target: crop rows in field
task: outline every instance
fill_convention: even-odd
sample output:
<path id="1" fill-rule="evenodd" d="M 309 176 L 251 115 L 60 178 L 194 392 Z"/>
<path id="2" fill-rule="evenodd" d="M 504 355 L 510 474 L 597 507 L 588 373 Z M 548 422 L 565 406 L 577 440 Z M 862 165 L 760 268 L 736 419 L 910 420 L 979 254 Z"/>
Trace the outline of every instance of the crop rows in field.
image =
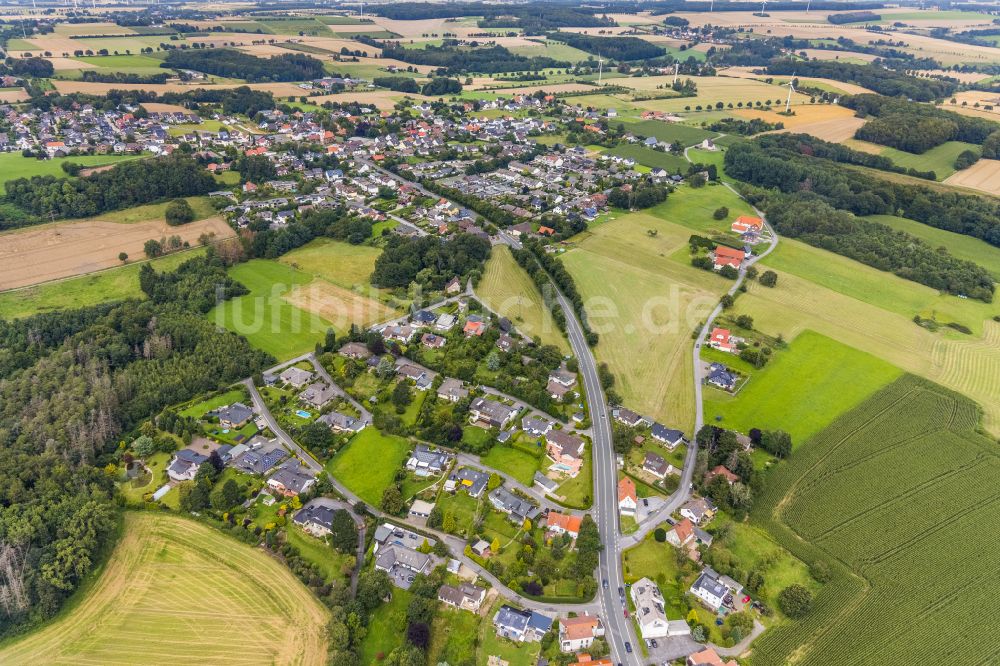
<path id="1" fill-rule="evenodd" d="M 916 377 L 906 375 L 839 419 L 796 452 L 790 462 L 774 470 L 754 512 L 754 519 L 764 524 L 778 541 L 807 563 L 822 559 L 832 565 L 833 577 L 821 590 L 811 613 L 803 620 L 774 628 L 757 641 L 750 661 L 754 664 L 880 664 L 995 663 L 1000 652 L 1000 636 L 990 629 L 1000 623 L 1000 609 L 987 582 L 1000 568 L 1000 552 L 995 546 L 1000 530 L 1000 460 L 993 442 L 974 431 L 980 412 L 972 401 Z"/>

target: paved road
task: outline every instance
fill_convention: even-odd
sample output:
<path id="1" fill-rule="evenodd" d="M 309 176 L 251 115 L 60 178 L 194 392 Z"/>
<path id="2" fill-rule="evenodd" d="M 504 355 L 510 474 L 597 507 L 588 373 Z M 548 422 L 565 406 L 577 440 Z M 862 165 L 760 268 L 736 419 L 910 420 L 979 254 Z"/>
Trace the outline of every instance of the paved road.
<path id="1" fill-rule="evenodd" d="M 469 466 L 497 474 L 504 480 L 506 486 L 520 491 L 538 503 L 544 508 L 564 514 L 571 515 L 584 515 L 590 511 L 573 510 L 563 507 L 552 500 L 535 486 L 527 486 L 505 472 L 496 469 L 482 463 L 479 456 L 461 452 L 456 455 L 459 466 Z"/>
<path id="2" fill-rule="evenodd" d="M 612 659 L 616 663 L 641 664 L 640 647 L 636 639 L 633 622 L 624 617 L 626 607 L 618 593 L 619 588 L 624 589 L 621 549 L 618 539 L 619 532 L 617 490 L 617 471 L 607 404 L 598 376 L 596 363 L 572 306 L 560 292 L 556 292 L 565 316 L 570 344 L 578 361 L 593 424 L 592 428 L 594 480 L 594 504 L 591 514 L 597 524 L 604 546 L 599 559 L 598 593 Z M 625 642 L 630 642 L 633 652 L 628 654 L 625 649 Z M 604 580 L 609 581 L 606 590 L 602 584 Z"/>

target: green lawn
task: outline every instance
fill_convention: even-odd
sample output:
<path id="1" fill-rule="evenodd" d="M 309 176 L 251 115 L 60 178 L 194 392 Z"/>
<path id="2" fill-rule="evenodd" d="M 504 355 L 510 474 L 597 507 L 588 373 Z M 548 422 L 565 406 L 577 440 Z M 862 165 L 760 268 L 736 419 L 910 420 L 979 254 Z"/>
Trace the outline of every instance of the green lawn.
<path id="1" fill-rule="evenodd" d="M 706 138 L 713 137 L 716 133 L 703 129 L 677 123 L 670 123 L 653 119 L 625 123 L 626 129 L 635 134 L 647 137 L 652 136 L 659 140 L 674 143 L 678 142 L 687 147 L 700 143 Z"/>
<path id="2" fill-rule="evenodd" d="M 246 391 L 242 388 L 237 388 L 206 400 L 197 402 L 191 405 L 179 412 L 179 416 L 192 417 L 198 419 L 202 418 L 209 411 L 241 401 L 246 399 Z"/>
<path id="3" fill-rule="evenodd" d="M 515 448 L 504 445 L 495 445 L 487 455 L 481 458 L 483 464 L 508 474 L 522 483 L 530 487 L 533 483 L 534 473 L 540 469 L 541 463 L 540 457 L 534 456 Z"/>
<path id="4" fill-rule="evenodd" d="M 866 218 L 889 226 L 900 231 L 906 232 L 923 240 L 933 247 L 944 247 L 955 257 L 976 263 L 991 272 L 996 280 L 1000 281 L 1000 248 L 977 238 L 937 228 L 909 219 L 888 215 L 873 215 Z"/>
<path id="5" fill-rule="evenodd" d="M 459 665 L 470 661 L 472 655 L 476 654 L 476 647 L 479 641 L 478 630 L 481 619 L 479 615 L 466 611 L 442 607 L 435 615 L 431 629 L 431 641 L 428 651 L 427 664 L 436 664 L 445 663 Z"/>
<path id="6" fill-rule="evenodd" d="M 499 601 L 489 611 L 481 624 L 479 646 L 476 658 L 476 666 L 486 666 L 490 656 L 497 656 L 513 666 L 527 666 L 535 664 L 540 650 L 540 643 L 536 642 L 519 643 L 506 639 L 497 637 L 492 622 L 492 618 L 503 602 Z"/>
<path id="7" fill-rule="evenodd" d="M 310 283 L 314 279 L 311 275 L 272 260 L 256 259 L 235 266 L 229 270 L 229 275 L 246 286 L 251 293 L 225 302 L 211 310 L 206 317 L 222 326 L 244 336 L 256 347 L 271 354 L 280 360 L 290 358 L 311 350 L 333 324 L 288 302 L 284 297 L 293 287 Z"/>
<path id="8" fill-rule="evenodd" d="M 124 266 L 65 280 L 0 293 L 0 319 L 14 319 L 54 310 L 86 306 L 120 299 L 145 297 L 139 286 L 138 275 L 142 263 L 135 263 Z M 170 271 L 186 260 L 205 254 L 205 248 L 196 248 L 191 250 L 168 255 L 151 261 L 151 265 L 158 271 Z"/>
<path id="9" fill-rule="evenodd" d="M 134 54 L 130 55 L 88 56 L 75 57 L 75 59 L 89 66 L 84 69 L 112 70 L 127 73 L 143 74 L 162 73 L 171 72 L 161 67 L 163 60 L 150 56 Z M 170 39 L 163 36 L 165 40 Z"/>
<path id="10" fill-rule="evenodd" d="M 653 168 L 663 168 L 672 174 L 679 172 L 684 173 L 690 164 L 681 156 L 676 155 L 651 149 L 638 144 L 622 144 L 606 152 L 607 154 L 634 159 L 637 164 Z"/>
<path id="11" fill-rule="evenodd" d="M 94 219 L 122 224 L 131 224 L 153 220 L 164 220 L 167 207 L 171 201 L 165 201 L 159 203 L 149 204 L 103 213 L 94 217 Z M 208 197 L 202 196 L 193 197 L 185 197 L 194 212 L 195 220 L 200 220 L 218 214 Z"/>
<path id="12" fill-rule="evenodd" d="M 59 178 L 68 176 L 60 166 L 65 162 L 70 162 L 88 167 L 102 166 L 138 158 L 136 155 L 100 155 L 78 156 L 42 160 L 23 157 L 18 151 L 9 153 L 0 153 L 0 195 L 5 194 L 5 181 L 20 178 L 29 178 L 36 176 L 52 175 Z"/>
<path id="13" fill-rule="evenodd" d="M 574 478 L 569 478 L 560 485 L 556 493 L 564 497 L 562 503 L 575 508 L 583 509 L 591 507 L 593 496 L 593 475 L 591 470 L 592 450 L 592 444 L 588 441 L 584 455 L 584 462 L 578 475 Z"/>
<path id="14" fill-rule="evenodd" d="M 707 185 L 700 188 L 693 188 L 689 186 L 682 186 L 669 196 L 665 202 L 649 209 L 650 213 L 660 218 L 694 230 L 701 235 L 710 236 L 716 233 L 729 235 L 732 221 L 740 215 L 754 215 L 753 208 L 723 185 Z M 728 208 L 728 215 L 721 220 L 714 219 L 713 213 L 720 207 Z"/>
<path id="15" fill-rule="evenodd" d="M 735 398 L 721 397 L 719 392 L 710 391 L 705 394 L 705 417 L 707 422 L 716 422 L 716 416 L 722 416 L 717 425 L 747 433 L 751 428 L 782 429 L 792 435 L 794 445 L 799 445 L 831 423 L 835 418 L 858 405 L 868 397 L 900 376 L 902 371 L 887 362 L 811 331 L 804 331 L 773 361 L 757 373 Z"/>
<path id="16" fill-rule="evenodd" d="M 411 447 L 405 439 L 395 436 L 382 434 L 371 425 L 354 437 L 326 466 L 331 474 L 367 503 L 377 507 L 380 503 L 384 490 L 393 483 L 396 471 L 401 468 L 407 458 Z"/>
<path id="17" fill-rule="evenodd" d="M 330 30 L 322 23 L 312 18 L 302 18 L 300 19 L 290 19 L 284 20 L 270 19 L 261 19 L 257 22 L 265 27 L 265 29 L 275 34 L 295 36 L 301 35 L 322 36 L 326 37 L 330 36 Z"/>
<path id="18" fill-rule="evenodd" d="M 453 495 L 446 493 L 442 493 L 437 503 L 437 507 L 441 510 L 443 517 L 450 515 L 454 520 L 455 526 L 452 532 L 459 536 L 466 537 L 475 517 L 480 500 L 470 497 L 465 491 L 458 491 Z"/>
<path id="19" fill-rule="evenodd" d="M 402 645 L 405 639 L 406 616 L 407 608 L 412 598 L 411 592 L 392 587 L 392 599 L 375 610 L 370 617 L 366 635 L 361 645 L 360 655 L 362 664 L 376 664 L 396 648 Z"/>
<path id="20" fill-rule="evenodd" d="M 342 553 L 318 539 L 306 533 L 293 523 L 289 522 L 286 528 L 286 536 L 289 543 L 298 549 L 303 558 L 316 565 L 320 570 L 326 582 L 337 582 L 343 584 L 350 581 L 345 579 L 345 572 L 349 572 L 355 561 L 355 553 Z"/>
<path id="21" fill-rule="evenodd" d="M 677 566 L 675 549 L 670 544 L 656 542 L 651 533 L 639 544 L 625 551 L 622 556 L 625 581 L 631 583 L 645 577 L 657 583 L 664 598 L 666 615 L 671 619 L 681 619 L 685 615 L 680 602 L 686 590 L 682 589 L 679 579 L 680 571 Z"/>
<path id="22" fill-rule="evenodd" d="M 880 154 L 891 159 L 896 164 L 905 168 L 911 168 L 922 171 L 934 171 L 938 181 L 943 180 L 955 172 L 954 163 L 959 154 L 966 150 L 970 150 L 978 154 L 982 151 L 978 145 L 956 141 L 950 141 L 933 148 L 921 154 L 914 154 L 893 148 L 885 148 Z"/>

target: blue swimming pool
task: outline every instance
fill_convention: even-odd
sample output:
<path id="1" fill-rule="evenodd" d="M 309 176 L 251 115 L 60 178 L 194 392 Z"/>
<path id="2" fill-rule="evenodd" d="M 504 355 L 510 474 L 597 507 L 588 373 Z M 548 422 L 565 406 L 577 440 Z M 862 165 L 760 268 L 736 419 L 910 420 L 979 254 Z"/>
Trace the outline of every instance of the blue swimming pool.
<path id="1" fill-rule="evenodd" d="M 308 418 L 312 415 L 308 412 L 303 410 L 297 410 L 295 414 L 301 418 Z"/>

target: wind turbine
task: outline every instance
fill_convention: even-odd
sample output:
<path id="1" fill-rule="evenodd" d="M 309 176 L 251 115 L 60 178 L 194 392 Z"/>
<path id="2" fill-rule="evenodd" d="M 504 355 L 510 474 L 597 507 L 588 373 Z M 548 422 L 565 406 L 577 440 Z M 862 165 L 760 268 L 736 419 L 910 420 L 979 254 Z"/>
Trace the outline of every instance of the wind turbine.
<path id="1" fill-rule="evenodd" d="M 794 91 L 794 71 L 792 77 L 788 84 L 789 90 L 788 95 L 786 101 L 786 107 L 785 112 L 786 114 L 790 113 L 790 103 L 792 94 Z"/>
<path id="2" fill-rule="evenodd" d="M 602 57 L 599 52 L 599 59 L 598 57 L 599 63 L 599 78 L 598 85 L 602 85 L 601 84 L 603 65 L 603 61 Z"/>
<path id="3" fill-rule="evenodd" d="M 763 16 L 765 13 L 766 6 L 767 0 L 762 0 L 762 7 L 760 15 Z"/>
<path id="4" fill-rule="evenodd" d="M 676 85 L 679 69 L 679 63 L 675 62 L 674 71 L 675 69 L 673 78 L 672 85 Z"/>

